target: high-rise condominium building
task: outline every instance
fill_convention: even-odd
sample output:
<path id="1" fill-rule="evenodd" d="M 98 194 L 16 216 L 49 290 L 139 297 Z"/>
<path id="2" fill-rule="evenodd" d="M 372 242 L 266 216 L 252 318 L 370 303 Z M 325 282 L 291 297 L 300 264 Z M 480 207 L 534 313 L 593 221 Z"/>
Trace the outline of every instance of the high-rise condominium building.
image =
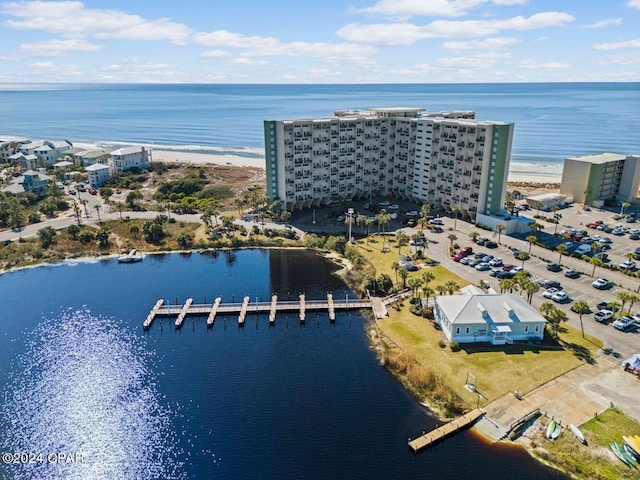
<path id="1" fill-rule="evenodd" d="M 274 199 L 279 198 L 287 210 L 312 207 L 355 198 L 369 198 L 375 195 L 390 195 L 450 210 L 457 206 L 460 214 L 475 218 L 478 213 L 493 215 L 503 209 L 514 124 L 491 121 L 476 121 L 474 112 L 460 111 L 428 113 L 418 108 L 374 108 L 366 111 L 338 111 L 330 118 L 289 120 L 266 120 L 264 124 L 267 188 L 267 195 Z"/>

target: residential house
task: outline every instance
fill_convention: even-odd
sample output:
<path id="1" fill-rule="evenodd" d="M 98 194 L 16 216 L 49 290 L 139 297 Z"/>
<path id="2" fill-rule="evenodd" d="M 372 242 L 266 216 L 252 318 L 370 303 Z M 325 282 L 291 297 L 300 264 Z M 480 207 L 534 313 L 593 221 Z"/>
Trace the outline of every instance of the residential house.
<path id="1" fill-rule="evenodd" d="M 96 189 L 104 185 L 109 178 L 111 172 L 109 166 L 104 164 L 96 163 L 85 167 L 85 171 L 87 172 L 89 184 L 95 189 Z"/>
<path id="2" fill-rule="evenodd" d="M 128 146 L 112 151 L 111 154 L 110 165 L 113 173 L 115 173 L 128 170 L 135 167 L 146 169 L 150 168 L 151 156 L 151 152 L 144 147 L 140 146 Z"/>
<path id="3" fill-rule="evenodd" d="M 86 167 L 97 163 L 106 164 L 109 162 L 110 154 L 110 150 L 96 149 L 94 150 L 82 150 L 78 152 L 74 155 L 74 160 L 80 165 Z"/>
<path id="4" fill-rule="evenodd" d="M 38 156 L 31 154 L 26 154 L 19 152 L 8 157 L 7 161 L 13 164 L 19 164 L 23 170 L 34 170 L 37 168 Z"/>
<path id="5" fill-rule="evenodd" d="M 23 173 L 23 181 L 21 182 L 26 192 L 34 192 L 39 194 L 47 190 L 51 177 L 45 174 L 43 174 L 34 170 L 28 170 Z"/>
<path id="6" fill-rule="evenodd" d="M 546 319 L 521 297 L 514 294 L 473 294 L 464 295 L 437 296 L 434 300 L 434 314 L 437 321 L 448 340 L 460 343 L 488 342 L 494 345 L 502 345 L 520 340 L 543 339 Z"/>

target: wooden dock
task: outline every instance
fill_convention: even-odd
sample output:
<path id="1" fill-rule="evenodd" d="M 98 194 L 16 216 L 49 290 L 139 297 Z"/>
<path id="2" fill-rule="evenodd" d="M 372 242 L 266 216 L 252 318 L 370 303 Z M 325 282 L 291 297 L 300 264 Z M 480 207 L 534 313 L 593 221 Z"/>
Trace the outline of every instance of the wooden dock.
<path id="1" fill-rule="evenodd" d="M 244 325 L 246 315 L 249 304 L 250 298 L 249 296 L 245 296 L 239 313 L 238 320 L 239 325 Z"/>
<path id="2" fill-rule="evenodd" d="M 207 321 L 207 325 L 209 326 L 213 326 L 217 312 L 221 302 L 221 297 L 217 297 L 214 302 L 208 316 Z"/>
<path id="3" fill-rule="evenodd" d="M 269 323 L 274 324 L 277 313 L 298 312 L 301 324 L 305 322 L 307 312 L 320 311 L 328 312 L 329 320 L 334 323 L 336 311 L 371 309 L 371 300 L 345 299 L 337 302 L 330 293 L 326 299 L 316 300 L 308 300 L 305 295 L 301 294 L 296 301 L 281 301 L 274 294 L 269 302 L 250 301 L 250 296 L 245 296 L 242 303 L 223 303 L 221 297 L 217 297 L 213 303 L 197 304 L 190 297 L 183 305 L 167 304 L 162 298 L 157 301 L 144 321 L 142 326 L 146 329 L 150 328 L 157 317 L 176 317 L 175 324 L 176 328 L 180 328 L 187 316 L 201 316 L 206 317 L 207 326 L 212 327 L 218 315 L 237 315 L 239 325 L 243 325 L 246 315 L 253 313 L 260 314 L 269 314 Z"/>
<path id="4" fill-rule="evenodd" d="M 188 298 L 185 303 L 180 312 L 178 315 L 177 319 L 175 321 L 175 327 L 180 328 L 189 310 L 189 309 L 193 302 L 193 298 Z"/>
<path id="5" fill-rule="evenodd" d="M 415 454 L 424 448 L 428 447 L 454 433 L 473 424 L 477 419 L 484 415 L 485 412 L 481 409 L 475 409 L 460 417 L 444 425 L 409 442 L 409 446 Z"/>
<path id="6" fill-rule="evenodd" d="M 273 295 L 272 295 L 270 311 L 269 316 L 269 322 L 270 324 L 274 324 L 277 311 L 277 295 L 275 294 Z"/>

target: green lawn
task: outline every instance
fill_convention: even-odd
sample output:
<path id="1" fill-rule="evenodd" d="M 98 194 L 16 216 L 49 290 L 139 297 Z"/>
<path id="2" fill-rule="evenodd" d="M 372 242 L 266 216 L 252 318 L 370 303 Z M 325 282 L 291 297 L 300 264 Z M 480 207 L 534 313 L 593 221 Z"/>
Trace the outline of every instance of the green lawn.
<path id="1" fill-rule="evenodd" d="M 477 396 L 466 390 L 464 386 L 468 371 L 477 377 L 477 389 L 487 399 L 484 404 L 508 392 L 516 390 L 525 393 L 581 364 L 585 355 L 593 354 L 603 344 L 595 338 L 588 336 L 583 340 L 580 332 L 565 325 L 560 338 L 571 345 L 572 350 L 563 349 L 553 345 L 520 345 L 492 346 L 488 344 L 467 345 L 458 352 L 453 352 L 448 346 L 441 348 L 438 343 L 442 340 L 448 343 L 441 331 L 430 321 L 409 312 L 408 302 L 400 311 L 378 322 L 384 333 L 423 366 L 440 374 L 450 387 L 471 406 L 476 406 Z"/>

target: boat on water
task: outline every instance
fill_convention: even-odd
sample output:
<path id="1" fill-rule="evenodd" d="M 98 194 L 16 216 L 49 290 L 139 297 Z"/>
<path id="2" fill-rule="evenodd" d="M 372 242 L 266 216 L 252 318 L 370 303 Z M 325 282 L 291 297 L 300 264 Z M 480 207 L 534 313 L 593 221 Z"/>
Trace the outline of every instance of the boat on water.
<path id="1" fill-rule="evenodd" d="M 578 427 L 573 424 L 569 424 L 569 428 L 577 440 L 581 443 L 585 445 L 587 444 L 586 440 L 583 433 L 581 431 Z"/>
<path id="2" fill-rule="evenodd" d="M 556 421 L 552 419 L 547 426 L 545 435 L 547 439 L 551 439 L 551 437 L 557 425 L 557 423 Z"/>
<path id="3" fill-rule="evenodd" d="M 134 263 L 142 261 L 143 257 L 139 255 L 137 255 L 137 253 L 136 249 L 132 249 L 128 254 L 118 257 L 118 263 Z"/>

